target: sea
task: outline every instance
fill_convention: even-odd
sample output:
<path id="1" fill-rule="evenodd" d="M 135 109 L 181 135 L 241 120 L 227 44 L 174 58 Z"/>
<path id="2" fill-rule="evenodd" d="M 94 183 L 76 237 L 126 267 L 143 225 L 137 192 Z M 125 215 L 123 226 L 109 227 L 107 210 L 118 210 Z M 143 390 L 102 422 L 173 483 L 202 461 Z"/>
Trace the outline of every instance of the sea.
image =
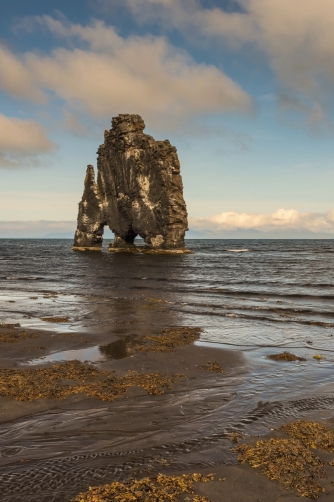
<path id="1" fill-rule="evenodd" d="M 111 358 L 126 357 L 134 339 L 173 326 L 199 326 L 203 330 L 197 345 L 243 352 L 245 366 L 208 387 L 188 388 L 186 393 L 168 393 L 155 404 L 149 400 L 145 401 L 145 407 L 156 406 L 157 417 L 163 407 L 175 407 L 186 418 L 169 424 L 158 422 L 136 431 L 136 425 L 121 441 L 105 431 L 89 437 L 88 423 L 103 422 L 111 409 L 101 406 L 88 411 L 80 409 L 41 413 L 0 426 L 0 458 L 9 459 L 0 476 L 0 486 L 5 502 L 20 500 L 20 489 L 28 490 L 25 500 L 34 500 L 34 486 L 41 490 L 39 500 L 62 501 L 85 479 L 94 484 L 123 478 L 135 469 L 139 473 L 152 466 L 156 457 L 162 455 L 175 470 L 235 462 L 228 437 L 233 430 L 244 436 L 265 434 L 285 421 L 305 417 L 329 418 L 334 413 L 334 240 L 187 240 L 186 245 L 194 254 L 177 255 L 123 254 L 108 252 L 108 240 L 104 243 L 102 252 L 75 252 L 71 250 L 72 241 L 64 239 L 1 239 L 0 244 L 0 322 L 19 322 L 23 327 L 49 330 L 51 337 L 56 330 L 85 332 L 92 341 L 85 349 L 45 355 L 48 361 L 75 359 L 99 362 L 107 353 L 94 343 L 94 332 L 118 337 L 119 343 L 110 349 Z M 268 355 L 288 351 L 307 360 L 303 362 L 279 362 L 268 359 Z M 69 322 L 58 325 L 43 323 L 41 317 L 69 317 Z M 18 450 L 27 452 L 28 465 L 17 465 L 14 458 Z M 132 417 L 146 412 L 139 400 L 128 410 Z M 76 437 L 73 431 L 79 429 L 85 431 Z M 48 293 L 56 293 L 58 297 L 50 298 Z M 47 432 L 54 427 L 55 436 Z"/>

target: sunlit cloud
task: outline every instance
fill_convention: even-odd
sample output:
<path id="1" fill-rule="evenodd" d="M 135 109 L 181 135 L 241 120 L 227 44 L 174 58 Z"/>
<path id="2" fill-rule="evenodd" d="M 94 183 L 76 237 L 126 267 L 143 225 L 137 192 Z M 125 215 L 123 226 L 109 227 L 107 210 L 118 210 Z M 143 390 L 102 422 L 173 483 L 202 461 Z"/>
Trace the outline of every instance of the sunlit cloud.
<path id="1" fill-rule="evenodd" d="M 43 27 L 65 43 L 70 42 L 70 48 L 58 47 L 48 55 L 31 52 L 15 55 L 5 48 L 0 48 L 0 57 L 5 56 L 2 60 L 2 74 L 6 76 L 0 79 L 0 86 L 10 94 L 13 86 L 15 96 L 37 101 L 50 99 L 50 93 L 63 101 L 67 111 L 72 115 L 69 120 L 72 127 L 74 123 L 73 116 L 83 112 L 94 118 L 108 117 L 120 113 L 139 113 L 156 127 L 167 129 L 175 126 L 190 117 L 234 111 L 247 113 L 252 107 L 252 101 L 248 94 L 235 82 L 215 66 L 195 62 L 188 53 L 169 44 L 163 37 L 139 36 L 121 37 L 113 27 L 105 25 L 102 21 L 95 21 L 90 25 L 84 26 L 46 16 L 25 19 L 25 25 L 31 29 Z"/>
<path id="2" fill-rule="evenodd" d="M 282 104 L 284 109 L 290 106 L 292 113 L 301 112 L 301 123 L 314 127 L 329 124 L 328 103 L 334 82 L 334 4 L 332 0 L 279 0 L 235 0 L 240 9 L 233 12 L 224 11 L 222 7 L 204 8 L 199 0 L 123 0 L 138 22 L 159 22 L 179 30 L 192 41 L 205 38 L 214 42 L 216 48 L 220 40 L 222 49 L 224 43 L 237 50 L 252 47 L 266 55 L 270 66 L 277 78 L 277 89 L 283 92 L 278 104 Z M 110 5 L 111 0 L 99 0 L 106 6 Z"/>
<path id="3" fill-rule="evenodd" d="M 48 138 L 46 132 L 40 124 L 31 120 L 24 120 L 6 116 L 0 113 L 0 168 L 5 169 L 21 169 L 26 167 L 37 166 L 41 164 L 41 156 L 44 156 L 54 150 L 56 146 L 55 143 Z"/>
<path id="4" fill-rule="evenodd" d="M 206 218 L 190 218 L 189 223 L 190 229 L 198 231 L 209 230 L 214 234 L 220 234 L 225 231 L 248 230 L 257 230 L 263 232 L 285 230 L 306 230 L 312 232 L 334 233 L 334 208 L 326 213 L 305 213 L 292 209 L 280 209 L 270 214 L 258 214 L 246 213 L 226 212 Z"/>

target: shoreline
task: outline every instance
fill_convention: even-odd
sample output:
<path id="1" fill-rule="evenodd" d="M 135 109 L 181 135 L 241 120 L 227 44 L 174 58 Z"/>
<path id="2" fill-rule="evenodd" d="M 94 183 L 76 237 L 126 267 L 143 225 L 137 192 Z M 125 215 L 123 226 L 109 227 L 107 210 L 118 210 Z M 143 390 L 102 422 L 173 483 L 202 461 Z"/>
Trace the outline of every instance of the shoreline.
<path id="1" fill-rule="evenodd" d="M 25 335 L 17 342 L 1 342 L 0 368 L 8 369 L 48 367 L 53 363 L 28 366 L 23 363 L 50 354 L 58 354 L 64 351 L 83 352 L 98 347 L 104 357 L 91 364 L 102 371 L 114 371 L 123 376 L 130 372 L 148 374 L 160 372 L 170 376 L 181 373 L 187 378 L 176 378 L 171 387 L 161 395 L 150 396 L 144 388 L 133 386 L 111 403 L 75 393 L 64 400 L 39 399 L 31 402 L 22 402 L 0 397 L 0 429 L 10 438 L 15 429 L 23 427 L 22 433 L 6 441 L 6 453 L 0 460 L 3 474 L 0 478 L 0 485 L 5 487 L 4 502 L 17 500 L 9 494 L 20 487 L 26 492 L 24 500 L 33 501 L 34 485 L 28 481 L 33 472 L 45 469 L 46 474 L 37 474 L 36 481 L 41 487 L 41 500 L 47 500 L 50 478 L 54 484 L 53 492 L 58 494 L 54 500 L 58 502 L 68 501 L 91 486 L 127 478 L 132 470 L 127 466 L 134 465 L 134 473 L 138 478 L 160 472 L 172 475 L 195 472 L 207 474 L 215 471 L 217 478 L 227 478 L 224 482 L 216 481 L 196 484 L 196 494 L 218 502 L 228 496 L 228 501 L 298 502 L 300 496 L 251 469 L 248 465 L 239 465 L 231 449 L 235 446 L 230 436 L 235 429 L 227 423 L 225 433 L 215 432 L 220 410 L 233 401 L 243 381 L 252 375 L 254 363 L 240 350 L 212 347 L 194 343 L 178 347 L 172 352 L 155 352 L 135 350 L 143 341 L 143 335 L 133 336 L 111 335 L 96 328 L 82 331 L 57 331 L 57 322 L 52 329 L 15 328 L 0 328 L 0 334 L 6 331 Z M 216 373 L 205 368 L 210 361 L 218 363 L 225 373 Z M 10 472 L 23 477 L 10 486 L 4 480 Z M 104 348 L 114 344 L 122 351 L 121 358 L 119 353 L 109 356 Z M 333 493 L 331 489 L 332 474 L 329 468 L 326 492 L 319 499 Z M 53 477 L 53 464 L 62 472 L 60 481 Z M 323 420 L 323 413 L 312 410 L 311 414 L 314 418 Z M 119 459 L 125 471 L 121 475 L 118 471 Z M 276 437 L 276 431 L 258 437 Z M 149 306 L 159 309 L 161 299 Z M 95 472 L 102 472 L 101 481 L 97 481 Z M 289 417 L 280 419 L 280 423 L 290 421 Z M 245 441 L 256 441 L 246 434 Z M 277 369 L 282 364 L 301 364 L 278 362 Z M 261 421 L 261 410 L 257 419 Z"/>

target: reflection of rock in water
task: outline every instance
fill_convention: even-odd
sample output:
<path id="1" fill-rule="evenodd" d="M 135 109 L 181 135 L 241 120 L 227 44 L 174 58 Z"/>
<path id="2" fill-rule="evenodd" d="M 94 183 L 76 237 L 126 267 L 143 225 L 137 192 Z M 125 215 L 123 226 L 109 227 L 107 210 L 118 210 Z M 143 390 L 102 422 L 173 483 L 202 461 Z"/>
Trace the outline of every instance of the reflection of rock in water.
<path id="1" fill-rule="evenodd" d="M 145 251 L 190 252 L 184 248 L 184 238 L 187 227 L 187 213 L 183 193 L 182 179 L 180 173 L 180 165 L 176 150 L 168 140 L 158 141 L 143 132 L 145 125 L 140 116 L 123 114 L 112 119 L 112 129 L 105 132 L 104 142 L 98 149 L 98 174 L 96 183 L 93 165 L 88 165 L 83 196 L 79 205 L 78 224 L 74 240 L 74 249 L 84 249 L 101 250 L 104 225 L 108 225 L 116 236 L 110 251 L 138 251 L 133 241 L 138 235 L 144 239 L 146 246 Z"/>
<path id="2" fill-rule="evenodd" d="M 120 359 L 125 358 L 129 356 L 133 353 L 132 348 L 134 342 L 133 338 L 129 337 L 125 337 L 109 344 L 104 346 L 100 346 L 99 349 L 101 353 L 109 358 L 114 359 Z"/>

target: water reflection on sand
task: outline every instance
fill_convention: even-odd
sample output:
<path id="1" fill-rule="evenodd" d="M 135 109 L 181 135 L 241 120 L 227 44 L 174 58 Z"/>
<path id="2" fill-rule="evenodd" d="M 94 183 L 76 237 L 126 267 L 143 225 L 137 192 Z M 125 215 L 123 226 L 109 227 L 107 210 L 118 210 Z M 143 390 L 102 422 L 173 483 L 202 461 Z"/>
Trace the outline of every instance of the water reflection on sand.
<path id="1" fill-rule="evenodd" d="M 137 342 L 131 337 L 125 337 L 124 339 L 120 339 L 105 345 L 99 346 L 95 346 L 73 350 L 68 350 L 51 353 L 49 355 L 27 361 L 22 364 L 27 365 L 36 365 L 53 362 L 57 362 L 73 360 L 78 360 L 82 362 L 101 362 L 108 359 L 122 359 L 131 356 L 133 353 L 132 347 Z"/>

